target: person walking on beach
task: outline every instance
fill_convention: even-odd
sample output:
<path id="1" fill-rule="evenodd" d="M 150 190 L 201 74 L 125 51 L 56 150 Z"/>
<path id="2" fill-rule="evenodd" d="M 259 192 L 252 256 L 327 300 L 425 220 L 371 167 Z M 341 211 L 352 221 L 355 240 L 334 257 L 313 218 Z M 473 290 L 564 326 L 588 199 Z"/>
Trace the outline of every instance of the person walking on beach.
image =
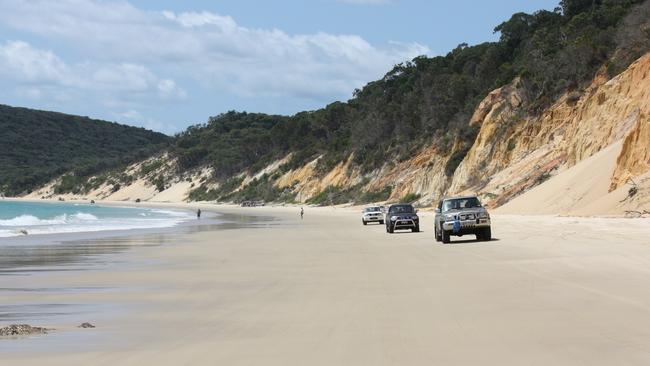
<path id="1" fill-rule="evenodd" d="M 200 219 L 201 215 L 201 211 L 199 208 L 197 211 L 197 219 Z"/>
<path id="2" fill-rule="evenodd" d="M 305 208 L 301 207 L 300 214 L 301 220 L 303 219 L 304 213 L 304 209 Z"/>

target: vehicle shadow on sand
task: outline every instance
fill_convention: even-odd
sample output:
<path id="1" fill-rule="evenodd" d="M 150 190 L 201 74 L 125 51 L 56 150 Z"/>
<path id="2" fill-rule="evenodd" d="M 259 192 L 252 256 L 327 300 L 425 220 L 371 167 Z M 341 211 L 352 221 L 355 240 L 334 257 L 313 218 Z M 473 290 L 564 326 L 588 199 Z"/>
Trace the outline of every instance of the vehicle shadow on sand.
<path id="1" fill-rule="evenodd" d="M 449 243 L 447 244 L 439 243 L 444 245 L 463 244 L 480 244 L 495 243 L 500 241 L 500 239 L 496 238 L 492 238 L 492 239 L 488 241 L 484 241 L 476 239 L 453 240 Z"/>

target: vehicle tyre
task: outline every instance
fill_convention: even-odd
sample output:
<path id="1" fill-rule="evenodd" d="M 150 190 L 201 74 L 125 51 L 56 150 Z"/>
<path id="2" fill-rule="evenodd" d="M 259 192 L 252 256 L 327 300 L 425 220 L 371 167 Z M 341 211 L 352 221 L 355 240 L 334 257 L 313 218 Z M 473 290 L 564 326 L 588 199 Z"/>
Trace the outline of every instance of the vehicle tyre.
<path id="1" fill-rule="evenodd" d="M 363 225 L 367 225 L 367 222 L 366 221 L 362 219 L 362 221 Z"/>
<path id="2" fill-rule="evenodd" d="M 442 232 L 442 241 L 445 245 L 446 244 L 450 243 L 450 236 L 449 232 L 443 229 Z"/>
<path id="3" fill-rule="evenodd" d="M 416 225 L 416 226 L 412 228 L 412 232 L 414 232 L 415 233 L 420 231 L 419 226 L 420 225 Z"/>
<path id="4" fill-rule="evenodd" d="M 440 242 L 442 239 L 436 227 L 434 227 L 434 234 L 436 242 Z"/>
<path id="5" fill-rule="evenodd" d="M 394 228 L 391 226 L 389 226 L 388 229 L 388 233 L 392 234 L 393 232 L 394 234 Z"/>
<path id="6" fill-rule="evenodd" d="M 491 233 L 491 227 L 488 227 L 483 229 L 483 232 L 481 236 L 482 237 L 481 240 L 486 241 L 491 241 L 492 238 Z"/>

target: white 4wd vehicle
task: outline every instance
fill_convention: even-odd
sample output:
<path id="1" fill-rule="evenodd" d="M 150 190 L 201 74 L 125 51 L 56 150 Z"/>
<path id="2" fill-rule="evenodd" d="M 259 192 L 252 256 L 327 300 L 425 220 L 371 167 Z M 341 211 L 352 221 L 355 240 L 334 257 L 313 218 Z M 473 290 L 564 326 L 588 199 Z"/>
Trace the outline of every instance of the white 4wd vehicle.
<path id="1" fill-rule="evenodd" d="M 491 241 L 491 222 L 489 213 L 481 204 L 477 196 L 466 196 L 460 197 L 447 198 L 441 201 L 435 211 L 435 234 L 436 240 L 445 243 L 450 243 L 450 236 L 476 235 L 477 240 L 486 241 Z"/>
<path id="2" fill-rule="evenodd" d="M 372 222 L 377 222 L 380 224 L 384 224 L 384 219 L 383 212 L 380 206 L 372 206 L 364 209 L 362 213 L 362 221 L 363 225 L 367 225 L 367 223 Z"/>

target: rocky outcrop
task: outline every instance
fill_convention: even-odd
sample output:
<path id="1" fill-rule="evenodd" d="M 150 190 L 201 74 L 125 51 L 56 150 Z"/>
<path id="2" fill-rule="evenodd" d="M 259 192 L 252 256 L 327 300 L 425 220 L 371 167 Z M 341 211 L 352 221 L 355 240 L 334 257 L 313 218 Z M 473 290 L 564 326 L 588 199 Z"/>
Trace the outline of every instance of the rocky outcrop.
<path id="1" fill-rule="evenodd" d="M 25 324 L 15 324 L 4 327 L 0 328 L 0 336 L 5 337 L 25 336 L 42 334 L 46 334 L 50 329 L 39 327 L 35 327 Z"/>
<path id="2" fill-rule="evenodd" d="M 389 165 L 380 170 L 373 173 L 372 178 L 368 186 L 368 191 L 379 190 L 387 186 L 392 186 L 393 190 L 390 199 L 396 200 L 406 195 L 411 193 L 420 195 L 422 201 L 432 201 L 442 193 L 448 187 L 450 179 L 445 175 L 445 166 L 448 156 L 440 152 L 434 145 L 423 150 L 412 158 L 397 164 Z"/>
<path id="3" fill-rule="evenodd" d="M 285 173 L 277 182 L 278 187 L 293 189 L 300 201 L 304 201 L 326 188 L 332 186 L 347 188 L 365 181 L 364 191 L 378 191 L 388 186 L 394 187 L 390 199 L 395 200 L 409 193 L 419 194 L 421 203 L 428 204 L 448 194 L 479 194 L 493 206 L 500 206 L 525 191 L 543 182 L 561 170 L 571 167 L 623 138 L 625 142 L 612 181 L 612 188 L 648 171 L 648 148 L 650 144 L 648 122 L 646 116 L 650 115 L 650 55 L 646 55 L 631 65 L 629 69 L 609 81 L 603 72 L 599 73 L 585 90 L 568 92 L 539 115 L 531 116 L 525 108 L 532 99 L 529 87 L 523 79 L 517 78 L 511 83 L 492 92 L 479 104 L 470 121 L 470 125 L 481 126 L 476 140 L 452 177 L 445 176 L 445 165 L 452 154 L 461 148 L 457 144 L 449 151 L 440 151 L 437 146 L 428 146 L 409 159 L 399 162 L 389 162 L 374 172 L 363 174 L 353 168 L 351 156 L 324 175 L 316 171 L 317 159 L 301 167 Z"/>
<path id="4" fill-rule="evenodd" d="M 502 204 L 518 194 L 543 181 L 559 170 L 570 167 L 626 136 L 626 144 L 619 159 L 619 166 L 612 177 L 612 187 L 614 188 L 631 177 L 647 172 L 648 151 L 647 117 L 650 113 L 650 53 L 635 62 L 627 70 L 608 82 L 602 73 L 596 76 L 591 85 L 580 94 L 575 92 L 567 93 L 538 117 L 527 116 L 519 107 L 527 97 L 525 85 L 519 80 L 490 94 L 480 105 L 471 122 L 481 124 L 481 129 L 475 143 L 455 173 L 449 193 L 480 192 L 494 205 Z"/>
<path id="5" fill-rule="evenodd" d="M 648 116 L 641 113 L 634 127 L 625 138 L 621 152 L 617 160 L 617 164 L 610 187 L 610 191 L 614 190 L 631 179 L 650 171 L 650 121 Z"/>

